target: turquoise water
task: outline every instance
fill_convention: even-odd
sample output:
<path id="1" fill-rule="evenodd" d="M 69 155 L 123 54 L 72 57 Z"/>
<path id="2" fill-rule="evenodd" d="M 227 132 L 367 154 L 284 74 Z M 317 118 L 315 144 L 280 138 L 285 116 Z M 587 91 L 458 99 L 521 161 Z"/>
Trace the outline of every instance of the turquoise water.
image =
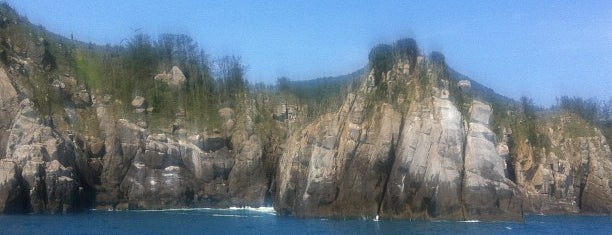
<path id="1" fill-rule="evenodd" d="M 210 209 L 169 210 L 157 211 L 91 211 L 86 213 L 63 215 L 0 215 L 0 234 L 7 234 L 194 234 L 612 234 L 612 216 L 540 216 L 532 215 L 526 216 L 524 222 L 453 222 L 443 221 L 439 222 L 392 220 L 375 221 L 362 219 L 341 220 L 333 219 L 300 219 L 284 216 L 277 216 L 271 208 L 261 209 L 228 209 L 224 210 Z"/>

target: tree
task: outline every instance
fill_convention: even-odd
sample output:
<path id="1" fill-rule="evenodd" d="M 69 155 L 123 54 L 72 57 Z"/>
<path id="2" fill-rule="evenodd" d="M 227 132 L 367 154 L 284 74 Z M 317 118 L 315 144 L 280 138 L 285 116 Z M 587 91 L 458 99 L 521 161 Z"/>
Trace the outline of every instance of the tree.
<path id="1" fill-rule="evenodd" d="M 411 63 L 411 67 L 416 61 L 416 57 L 418 56 L 419 50 L 417 44 L 415 40 L 411 38 L 406 38 L 396 41 L 395 45 L 395 49 L 399 57 L 405 57 L 409 59 Z"/>
<path id="2" fill-rule="evenodd" d="M 545 137 L 541 137 L 537 129 L 536 110 L 537 108 L 534 103 L 532 99 L 525 96 L 522 96 L 520 99 L 524 117 L 523 121 L 517 129 L 517 134 L 519 134 L 526 138 L 532 146 L 541 147 L 546 147 L 549 145 L 548 141 Z"/>
<path id="3" fill-rule="evenodd" d="M 182 34 L 161 34 L 157 42 L 156 47 L 162 68 L 168 69 L 172 66 L 178 66 L 184 69 L 197 64 L 198 52 L 197 47 L 198 49 L 197 43 L 194 42 L 192 38 L 186 35 Z"/>
<path id="4" fill-rule="evenodd" d="M 602 101 L 601 109 L 600 114 L 601 112 L 602 119 L 606 121 L 611 120 L 612 116 L 612 97 L 610 97 L 608 101 Z"/>
<path id="5" fill-rule="evenodd" d="M 536 108 L 532 99 L 525 96 L 520 97 L 521 105 L 524 114 L 527 119 L 534 120 L 536 117 Z"/>
<path id="6" fill-rule="evenodd" d="M 372 48 L 368 56 L 371 68 L 374 72 L 375 85 L 377 85 L 381 82 L 382 78 L 382 73 L 389 71 L 393 65 L 393 49 L 390 45 L 384 44 L 380 44 Z"/>
<path id="7" fill-rule="evenodd" d="M 244 78 L 244 74 L 245 68 L 241 63 L 241 58 L 236 56 L 225 56 L 216 60 L 215 63 L 218 84 L 218 92 L 221 97 L 234 98 L 238 95 L 245 91 L 246 87 L 246 82 Z"/>
<path id="8" fill-rule="evenodd" d="M 207 55 L 204 50 L 200 50 L 199 54 L 196 61 L 197 70 L 197 74 L 193 73 L 193 77 L 188 80 L 191 85 L 191 87 L 195 89 L 199 89 L 207 94 L 211 94 L 214 90 L 214 82 L 213 77 L 211 73 L 211 68 L 210 62 Z"/>
<path id="9" fill-rule="evenodd" d="M 129 41 L 127 47 L 128 55 L 124 64 L 128 67 L 128 71 L 135 77 L 139 79 L 143 79 L 151 77 L 157 64 L 155 51 L 149 36 L 145 34 L 137 34 Z"/>
<path id="10" fill-rule="evenodd" d="M 279 90 L 282 92 L 288 92 L 290 88 L 290 82 L 289 78 L 283 76 L 283 77 L 278 78 L 276 82 Z"/>
<path id="11" fill-rule="evenodd" d="M 596 121 L 598 114 L 598 104 L 595 98 L 587 99 L 583 99 L 579 97 L 573 97 L 563 96 L 558 100 L 559 104 L 558 103 L 559 107 L 565 110 L 573 113 L 581 117 L 587 121 L 592 122 Z"/>

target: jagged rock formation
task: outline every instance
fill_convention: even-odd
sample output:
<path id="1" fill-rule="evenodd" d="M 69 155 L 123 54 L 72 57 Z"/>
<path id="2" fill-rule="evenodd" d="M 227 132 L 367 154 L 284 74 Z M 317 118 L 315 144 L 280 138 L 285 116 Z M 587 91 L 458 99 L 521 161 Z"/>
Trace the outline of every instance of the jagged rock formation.
<path id="1" fill-rule="evenodd" d="M 433 95 L 414 103 L 393 105 L 385 102 L 374 102 L 373 107 L 367 107 L 368 95 L 376 92 L 367 81 L 358 94 L 351 94 L 340 111 L 334 115 L 328 115 L 291 137 L 289 143 L 298 143 L 287 150 L 279 162 L 278 189 L 276 206 L 281 212 L 302 216 L 387 216 L 397 218 L 458 219 L 516 219 L 521 217 L 521 196 L 516 185 L 506 177 L 504 164 L 505 160 L 496 152 L 494 134 L 488 127 L 491 110 L 489 106 L 479 101 L 473 101 L 470 122 L 466 127 L 461 113 L 449 99 L 448 87 L 417 87 L 412 90 L 423 92 L 430 88 L 434 90 Z M 435 67 L 421 63 L 409 76 L 408 65 L 401 63 L 383 77 L 389 84 L 406 83 L 415 87 L 420 73 Z M 433 83 L 450 82 L 434 71 L 424 76 Z M 414 99 L 413 94 L 400 93 L 400 99 Z M 401 106 L 409 109 L 402 114 Z"/>
<path id="2" fill-rule="evenodd" d="M 600 131 L 590 126 L 574 115 L 566 114 L 561 114 L 543 119 L 541 127 L 551 143 L 549 149 L 535 149 L 526 142 L 516 143 L 516 153 L 514 157 L 516 172 L 516 181 L 523 189 L 527 198 L 524 206 L 526 211 L 534 213 L 574 213 L 578 212 L 591 213 L 601 213 L 610 214 L 612 210 L 610 195 L 612 195 L 612 154 L 609 147 Z"/>
<path id="3" fill-rule="evenodd" d="M 506 125 L 496 118 L 493 96 L 474 81 L 453 77 L 439 53 L 429 57 L 419 55 L 414 40 L 402 40 L 394 54 L 388 54 L 393 47 L 383 47 L 370 57 L 383 60 L 367 71 L 358 89 L 352 90 L 338 111 L 325 114 L 308 123 L 301 117 L 303 108 L 286 100 L 274 102 L 264 93 L 257 96 L 235 95 L 236 105 L 219 107 L 216 127 L 189 130 L 185 110 L 172 114 L 173 121 L 165 123 L 143 121 L 153 111 L 154 99 L 133 96 L 127 101 L 128 113 L 118 113 L 115 109 L 123 104 L 111 95 L 92 92 L 69 68 L 62 72 L 51 69 L 56 65 L 45 38 L 29 35 L 23 42 L 0 37 L 0 213 L 60 213 L 92 208 L 105 209 L 152 209 L 196 207 L 262 206 L 272 204 L 278 212 L 302 217 L 371 217 L 377 215 L 393 218 L 516 220 L 524 213 L 612 213 L 612 153 L 600 131 L 571 114 L 551 114 L 538 118 L 538 129 L 548 141 L 545 146 L 512 137 L 518 126 Z M 170 72 L 149 78 L 160 80 L 180 91 L 188 78 L 175 65 Z M 0 22 L 0 31 L 12 24 L 19 25 L 18 19 L 7 17 Z M 486 96 L 469 96 L 486 92 Z M 0 7 L 0 13 L 6 14 L 6 9 Z"/>
<path id="4" fill-rule="evenodd" d="M 233 125 L 226 125 L 226 135 L 219 133 L 201 133 L 196 135 L 178 138 L 164 134 L 149 133 L 149 131 L 124 119 L 115 121 L 106 116 L 105 106 L 101 105 L 98 110 L 100 120 L 108 120 L 113 124 L 100 124 L 114 126 L 106 129 L 105 145 L 106 153 L 103 157 L 103 167 L 100 173 L 100 188 L 96 194 L 96 207 L 112 209 L 153 209 L 192 207 L 262 206 L 267 188 L 267 179 L 263 169 L 267 167 L 262 159 L 261 143 L 258 136 L 254 133 L 251 115 L 256 115 L 249 112 L 242 117 L 234 117 L 232 109 L 223 109 L 220 114 L 226 118 L 225 123 L 231 123 L 237 118 L 239 128 L 232 129 Z"/>
<path id="5" fill-rule="evenodd" d="M 21 191 L 23 199 L 29 201 L 27 203 L 10 205 L 15 211 L 20 206 L 27 205 L 33 212 L 47 212 L 54 213 L 71 211 L 73 207 L 78 207 L 80 186 L 75 170 L 75 153 L 73 145 L 40 119 L 30 100 L 25 99 L 20 104 L 18 112 L 9 131 L 6 149 L 6 154 L 3 160 L 3 166 L 9 171 L 6 180 L 7 188 L 0 188 L 0 191 Z"/>
<path id="6" fill-rule="evenodd" d="M 508 214 L 511 216 L 517 216 L 522 213 L 521 204 L 522 200 L 517 185 L 508 178 L 508 170 L 506 166 L 506 159 L 503 151 L 497 151 L 495 135 L 488 127 L 492 111 L 490 106 L 478 101 L 474 101 L 471 107 L 469 128 L 465 145 L 464 166 L 464 171 L 463 200 L 465 203 L 465 219 L 474 219 L 481 218 L 485 213 L 485 218 L 490 219 L 500 219 L 499 215 Z"/>

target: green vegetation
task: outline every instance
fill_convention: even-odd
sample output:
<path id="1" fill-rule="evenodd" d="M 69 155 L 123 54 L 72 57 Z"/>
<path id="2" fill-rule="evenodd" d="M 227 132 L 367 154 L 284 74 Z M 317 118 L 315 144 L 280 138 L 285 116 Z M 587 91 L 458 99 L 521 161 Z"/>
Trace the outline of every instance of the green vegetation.
<path id="1" fill-rule="evenodd" d="M 370 67 L 374 72 L 374 85 L 379 85 L 385 72 L 391 70 L 395 62 L 399 60 L 407 60 L 407 61 L 412 69 L 416 64 L 416 59 L 419 54 L 419 49 L 415 40 L 411 38 L 404 38 L 395 42 L 393 46 L 385 44 L 379 44 L 372 48 L 368 56 Z"/>
<path id="2" fill-rule="evenodd" d="M 584 137 L 595 136 L 596 134 L 592 126 L 588 123 L 582 120 L 578 119 L 574 119 L 565 123 L 563 132 L 564 131 L 569 137 Z"/>
<path id="3" fill-rule="evenodd" d="M 374 85 L 379 85 L 382 80 L 383 74 L 391 69 L 394 63 L 393 52 L 393 47 L 389 45 L 384 44 L 380 44 L 371 49 L 368 57 L 370 62 L 371 68 L 374 72 Z"/>
<path id="4" fill-rule="evenodd" d="M 573 97 L 563 96 L 557 99 L 557 105 L 552 107 L 552 109 L 559 109 L 576 114 L 585 121 L 599 128 L 609 144 L 612 144 L 612 97 L 607 101 L 603 100 L 599 101 L 595 98 L 585 99 L 578 97 Z M 585 130 L 579 126 L 568 126 L 570 133 L 578 135 L 585 135 L 593 131 L 591 129 Z M 591 125 L 585 124 L 587 126 Z"/>
<path id="5" fill-rule="evenodd" d="M 529 143 L 533 146 L 537 148 L 544 148 L 548 149 L 550 146 L 550 141 L 546 135 L 540 133 L 538 127 L 538 122 L 536 114 L 537 108 L 534 104 L 532 99 L 524 96 L 520 99 L 522 110 L 522 116 L 518 119 L 519 123 L 515 124 L 514 139 L 517 140 L 527 139 Z"/>
<path id="6" fill-rule="evenodd" d="M 405 112 L 408 108 L 408 104 L 412 98 L 417 98 L 410 96 L 420 94 L 422 95 L 427 92 L 416 92 L 417 90 L 427 90 L 427 84 L 420 84 L 422 85 L 419 89 L 416 84 L 410 85 L 409 80 L 413 77 L 423 81 L 429 81 L 429 76 L 416 68 L 417 58 L 420 52 L 415 40 L 411 38 L 404 38 L 396 41 L 393 45 L 379 44 L 372 48 L 369 54 L 369 67 L 373 74 L 373 85 L 376 87 L 373 93 L 367 94 L 368 98 L 368 110 L 373 109 L 374 103 L 382 101 L 390 104 L 397 105 L 402 102 L 402 105 L 397 107 Z M 391 72 L 392 76 L 402 76 L 391 78 L 385 78 L 384 75 L 391 71 L 394 65 L 402 62 L 401 66 L 407 63 L 409 67 L 399 67 L 397 71 Z M 397 74 L 398 70 L 401 73 L 405 72 L 409 68 L 407 76 L 403 74 Z M 383 81 L 384 78 L 389 81 Z"/>
<path id="7" fill-rule="evenodd" d="M 192 128 L 214 128 L 220 126 L 220 119 L 216 110 L 223 107 L 236 107 L 237 98 L 246 91 L 246 83 L 244 77 L 244 68 L 239 57 L 231 56 L 226 56 L 210 62 L 207 55 L 186 35 L 175 35 L 165 34 L 160 36 L 158 40 L 154 42 L 148 35 L 138 34 L 128 41 L 126 47 L 105 47 L 101 48 L 80 50 L 77 56 L 77 76 L 84 79 L 91 90 L 99 94 L 109 94 L 121 102 L 124 116 L 132 116 L 130 102 L 137 95 L 144 96 L 153 111 L 144 118 L 156 126 L 167 126 L 180 114 L 184 114 L 185 123 L 193 124 Z M 185 76 L 186 80 L 183 84 L 177 87 L 173 87 L 164 81 L 153 79 L 158 74 L 169 74 L 173 66 L 177 66 Z M 216 70 L 211 69 L 215 65 Z"/>
<path id="8" fill-rule="evenodd" d="M 420 52 L 417 44 L 415 40 L 411 38 L 405 38 L 397 41 L 396 40 L 395 47 L 396 57 L 398 57 L 402 59 L 403 60 L 408 60 L 409 62 L 410 68 L 414 68 L 416 65 L 416 59 Z"/>
<path id="9" fill-rule="evenodd" d="M 598 102 L 594 99 L 583 99 L 579 97 L 573 97 L 563 96 L 557 99 L 557 101 L 559 108 L 573 113 L 579 116 L 585 120 L 593 123 L 597 121 L 599 109 L 598 108 Z"/>
<path id="10" fill-rule="evenodd" d="M 602 132 L 606 139 L 609 146 L 612 146 L 612 120 L 607 119 L 609 120 L 603 121 L 601 122 L 599 127 L 600 127 Z"/>
<path id="11" fill-rule="evenodd" d="M 47 115 L 59 116 L 53 118 L 62 118 L 64 105 L 71 102 L 71 93 L 78 87 L 84 87 L 101 100 L 104 95 L 109 95 L 111 99 L 109 103 L 119 117 L 142 120 L 153 123 L 163 123 L 167 126 L 177 120 L 194 125 L 195 128 L 214 128 L 220 125 L 219 109 L 225 107 L 239 108 L 238 102 L 246 93 L 248 85 L 244 77 L 245 67 L 238 56 L 225 56 L 211 61 L 208 56 L 189 36 L 183 35 L 163 34 L 156 39 L 144 34 L 137 34 L 116 46 L 98 46 L 69 39 L 47 32 L 43 27 L 30 25 L 25 18 L 18 15 L 4 2 L 0 8 L 0 38 L 0 59 L 7 67 L 11 68 L 25 78 L 20 81 L 31 93 L 31 97 L 40 111 Z M 174 66 L 178 67 L 184 75 L 185 79 L 179 86 L 169 85 L 168 81 L 153 79 L 157 74 L 169 74 Z M 143 114 L 135 114 L 130 104 L 134 96 L 144 96 L 151 110 Z M 76 84 L 71 84 L 65 88 L 59 85 L 68 77 L 76 79 Z M 23 62 L 16 58 L 27 58 L 34 63 Z"/>
<path id="12" fill-rule="evenodd" d="M 510 127 L 511 120 L 512 114 L 516 113 L 513 107 L 509 104 L 504 102 L 497 99 L 489 101 L 491 102 L 492 116 L 490 121 L 490 125 L 491 129 L 496 135 L 498 139 L 502 139 L 504 133 L 503 132 L 504 128 Z"/>
<path id="13" fill-rule="evenodd" d="M 90 87 L 94 87 L 100 89 L 104 89 L 104 92 L 112 90 L 109 85 L 111 85 L 110 81 L 105 80 L 105 72 L 102 66 L 102 58 L 94 53 L 78 52 L 75 57 L 76 69 L 76 75 L 84 80 Z"/>

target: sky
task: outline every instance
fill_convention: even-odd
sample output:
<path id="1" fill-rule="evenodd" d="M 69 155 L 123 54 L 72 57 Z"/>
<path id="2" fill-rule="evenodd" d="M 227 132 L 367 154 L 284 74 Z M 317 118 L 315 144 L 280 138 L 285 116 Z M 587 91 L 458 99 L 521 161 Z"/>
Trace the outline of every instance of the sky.
<path id="1" fill-rule="evenodd" d="M 278 77 L 285 76 L 293 80 L 300 80 L 348 74 L 366 65 L 369 49 L 380 43 L 392 43 L 398 39 L 408 37 L 414 38 L 425 55 L 437 50 L 444 54 L 448 65 L 460 72 L 506 96 L 517 99 L 522 96 L 529 96 L 538 104 L 547 106 L 555 103 L 555 98 L 563 95 L 607 99 L 612 96 L 612 0 L 596 1 L 521 1 L 406 1 L 321 1 L 317 0 L 301 1 L 244 1 L 228 0 L 222 1 L 182 0 L 172 1 L 148 0 L 5 0 L 13 7 L 32 22 L 61 35 L 99 44 L 118 44 L 124 39 L 132 37 L 137 29 L 154 37 L 164 33 L 185 34 L 191 36 L 212 58 L 230 54 L 239 55 L 248 67 L 247 78 L 250 82 L 274 83 Z"/>

